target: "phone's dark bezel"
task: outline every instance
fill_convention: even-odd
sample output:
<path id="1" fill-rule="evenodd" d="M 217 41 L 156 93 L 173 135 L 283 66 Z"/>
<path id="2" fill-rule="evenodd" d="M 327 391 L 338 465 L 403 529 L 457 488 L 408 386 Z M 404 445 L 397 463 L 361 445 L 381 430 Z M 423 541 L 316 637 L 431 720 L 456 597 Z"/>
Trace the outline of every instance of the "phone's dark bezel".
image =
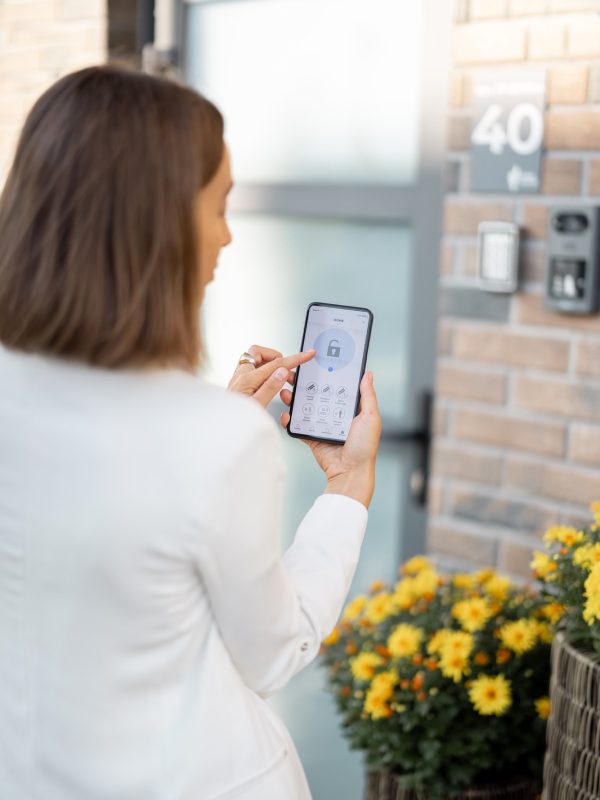
<path id="1" fill-rule="evenodd" d="M 341 308 L 347 310 L 367 312 L 369 319 L 364 348 L 359 380 L 359 386 L 364 374 L 366 363 L 373 321 L 373 313 L 367 308 L 320 302 L 311 302 L 307 309 L 301 342 L 300 349 L 301 352 L 304 345 L 306 332 L 310 311 L 313 306 L 320 306 L 332 308 Z M 293 385 L 292 396 L 289 409 L 290 417 L 286 430 L 288 435 L 292 437 L 343 445 L 347 439 L 337 439 L 320 437 L 299 433 L 294 433 L 290 429 L 299 374 L 302 364 L 296 369 L 296 378 Z M 360 398 L 360 390 L 358 390 L 356 396 L 355 409 L 354 407 L 353 418 L 357 415 Z"/>

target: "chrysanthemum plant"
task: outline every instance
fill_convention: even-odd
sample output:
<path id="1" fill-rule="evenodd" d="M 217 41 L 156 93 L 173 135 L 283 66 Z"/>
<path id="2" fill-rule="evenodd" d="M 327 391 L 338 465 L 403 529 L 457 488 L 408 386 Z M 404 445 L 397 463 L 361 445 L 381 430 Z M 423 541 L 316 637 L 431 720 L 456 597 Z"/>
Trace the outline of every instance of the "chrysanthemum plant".
<path id="1" fill-rule="evenodd" d="M 400 567 L 400 581 L 391 586 L 375 581 L 368 594 L 355 597 L 346 607 L 339 623 L 324 642 L 321 650 L 322 662 L 328 671 L 328 684 L 343 719 L 342 728 L 353 749 L 363 750 L 368 771 L 387 769 L 399 774 L 402 787 L 423 791 L 430 800 L 448 797 L 466 788 L 502 783 L 508 777 L 527 777 L 540 785 L 545 741 L 545 720 L 549 713 L 548 689 L 550 668 L 549 649 L 558 610 L 530 588 L 518 586 L 489 569 L 470 574 L 440 575 L 428 559 L 419 555 Z"/>
<path id="2" fill-rule="evenodd" d="M 588 527 L 580 529 L 562 526 L 548 528 L 544 536 L 548 552 L 535 551 L 531 565 L 534 575 L 543 585 L 543 591 L 548 601 L 554 603 L 556 616 L 562 616 L 559 627 L 573 646 L 583 651 L 590 651 L 600 656 L 600 502 L 595 502 L 590 506 L 595 519 Z"/>

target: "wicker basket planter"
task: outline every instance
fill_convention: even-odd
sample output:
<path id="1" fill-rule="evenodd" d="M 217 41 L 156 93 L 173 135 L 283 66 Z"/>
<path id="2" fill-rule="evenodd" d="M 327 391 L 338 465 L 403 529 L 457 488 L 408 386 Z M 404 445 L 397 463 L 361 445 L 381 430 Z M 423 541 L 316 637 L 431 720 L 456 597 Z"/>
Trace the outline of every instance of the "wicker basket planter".
<path id="1" fill-rule="evenodd" d="M 563 634 L 557 634 L 552 645 L 552 670 L 550 693 L 552 709 L 547 728 L 547 746 L 544 765 L 544 800 L 597 800 L 600 796 L 600 658 L 580 652 L 567 643 Z"/>
<path id="2" fill-rule="evenodd" d="M 447 800 L 532 800 L 536 797 L 534 788 L 529 780 L 515 779 L 499 785 L 477 788 L 473 788 L 451 796 Z M 385 771 L 368 773 L 365 787 L 364 800 L 427 800 L 427 793 L 400 788 L 398 781 L 398 776 L 393 773 Z"/>

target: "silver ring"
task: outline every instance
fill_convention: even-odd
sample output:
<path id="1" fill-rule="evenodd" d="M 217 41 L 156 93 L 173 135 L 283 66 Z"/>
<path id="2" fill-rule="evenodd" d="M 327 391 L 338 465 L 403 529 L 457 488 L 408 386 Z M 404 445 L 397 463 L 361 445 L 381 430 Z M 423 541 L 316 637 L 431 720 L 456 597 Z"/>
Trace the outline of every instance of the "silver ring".
<path id="1" fill-rule="evenodd" d="M 238 365 L 245 364 L 250 364 L 254 367 L 256 367 L 256 359 L 249 353 L 246 350 L 240 357 L 238 361 Z"/>

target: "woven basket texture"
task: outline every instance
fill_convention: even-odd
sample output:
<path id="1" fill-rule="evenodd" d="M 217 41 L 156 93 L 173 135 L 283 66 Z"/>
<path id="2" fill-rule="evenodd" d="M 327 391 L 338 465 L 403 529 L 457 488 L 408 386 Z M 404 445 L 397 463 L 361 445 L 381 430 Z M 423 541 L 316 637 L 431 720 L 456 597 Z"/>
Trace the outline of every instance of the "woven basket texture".
<path id="1" fill-rule="evenodd" d="M 600 658 L 578 651 L 567 642 L 563 634 L 559 633 L 555 637 L 552 647 L 552 671 L 550 687 L 551 713 L 548 721 L 546 751 L 544 763 L 544 800 L 598 800 L 600 796 Z"/>
<path id="2" fill-rule="evenodd" d="M 387 771 L 368 773 L 365 787 L 364 800 L 427 800 L 428 796 L 426 792 L 402 789 L 399 785 L 397 775 Z M 535 793 L 533 786 L 529 780 L 516 779 L 501 785 L 469 789 L 462 792 L 448 797 L 448 800 L 533 800 Z"/>

